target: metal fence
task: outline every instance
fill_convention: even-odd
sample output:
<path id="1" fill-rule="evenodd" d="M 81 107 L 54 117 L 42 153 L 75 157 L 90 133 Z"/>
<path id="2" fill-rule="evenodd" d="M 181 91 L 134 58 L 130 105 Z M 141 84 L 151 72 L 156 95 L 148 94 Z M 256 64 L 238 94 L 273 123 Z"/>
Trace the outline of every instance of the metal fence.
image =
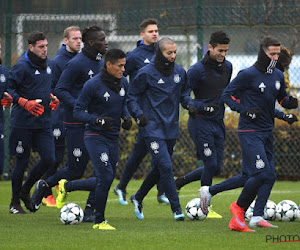
<path id="1" fill-rule="evenodd" d="M 299 36 L 300 28 L 299 1 L 267 0 L 248 1 L 234 0 L 228 1 L 222 0 L 208 1 L 204 0 L 170 1 L 119 1 L 115 0 L 105 1 L 90 0 L 86 1 L 26 1 L 6 0 L 0 2 L 0 8 L 2 12 L 0 19 L 0 30 L 2 41 L 2 60 L 8 67 L 12 66 L 27 48 L 27 34 L 35 29 L 45 32 L 49 43 L 48 56 L 51 60 L 61 46 L 63 30 L 69 25 L 77 25 L 83 28 L 90 25 L 98 25 L 105 29 L 110 48 L 119 48 L 127 52 L 135 48 L 136 42 L 139 38 L 139 25 L 144 18 L 152 17 L 158 20 L 160 37 L 168 36 L 176 41 L 178 52 L 176 62 L 181 65 L 187 70 L 193 64 L 198 61 L 207 50 L 207 46 L 211 32 L 218 30 L 224 30 L 231 38 L 230 47 L 227 58 L 233 65 L 233 77 L 242 69 L 253 64 L 256 58 L 260 39 L 263 35 L 270 34 L 278 38 L 284 45 L 292 50 L 295 55 L 288 71 L 292 94 L 300 97 L 300 55 Z M 275 158 L 277 177 L 283 179 L 300 179 L 300 128 L 299 124 L 288 125 L 281 121 L 276 121 L 274 133 L 275 143 Z M 197 162 L 195 149 L 187 130 L 187 112 L 182 109 L 180 117 L 180 136 L 177 142 L 173 158 L 173 166 L 175 175 L 182 175 L 196 168 Z M 236 131 L 238 115 L 228 109 L 225 116 L 226 132 L 226 138 L 222 176 L 230 176 L 240 172 L 241 168 L 241 151 Z M 117 173 L 117 178 L 122 173 L 126 160 L 134 145 L 137 126 L 130 131 L 122 131 L 120 138 L 120 158 Z M 136 178 L 145 177 L 150 167 L 150 160 L 148 155 L 135 175 Z M 9 111 L 6 109 L 5 134 L 5 144 L 7 149 L 9 129 Z M 5 172 L 9 175 L 13 165 L 13 160 L 6 154 Z M 29 167 L 33 165 L 39 158 L 36 153 L 32 153 Z M 86 171 L 86 176 L 91 175 L 93 167 L 90 162 Z M 294 112 L 299 115 L 299 109 Z"/>

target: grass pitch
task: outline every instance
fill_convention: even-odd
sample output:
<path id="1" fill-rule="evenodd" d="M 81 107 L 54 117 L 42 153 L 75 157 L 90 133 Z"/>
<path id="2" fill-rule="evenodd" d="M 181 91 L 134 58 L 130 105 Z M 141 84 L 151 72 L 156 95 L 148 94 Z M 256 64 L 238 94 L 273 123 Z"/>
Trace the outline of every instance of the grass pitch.
<path id="1" fill-rule="evenodd" d="M 36 213 L 29 213 L 25 215 L 17 215 L 9 214 L 9 206 L 11 195 L 11 182 L 0 182 L 0 249 L 7 249 L 164 249 L 279 249 L 300 248 L 300 223 L 299 219 L 293 222 L 281 222 L 277 221 L 271 222 L 280 227 L 270 229 L 258 228 L 255 233 L 243 233 L 230 231 L 227 226 L 231 217 L 229 206 L 239 196 L 241 189 L 224 192 L 215 196 L 212 201 L 214 210 L 222 215 L 223 219 L 207 219 L 203 221 L 192 221 L 187 218 L 182 222 L 175 222 L 170 207 L 164 204 L 158 204 L 156 199 L 157 189 L 153 188 L 143 202 L 145 220 L 139 220 L 135 217 L 133 204 L 129 204 L 125 206 L 119 205 L 118 201 L 112 190 L 117 183 L 115 180 L 109 193 L 108 202 L 106 210 L 106 218 L 112 226 L 116 227 L 117 231 L 101 231 L 92 229 L 92 223 L 82 223 L 78 225 L 63 225 L 59 219 L 59 209 L 42 206 Z M 281 182 L 277 181 L 274 186 L 270 197 L 276 204 L 282 200 L 288 199 L 300 204 L 300 184 L 296 182 Z M 187 202 L 193 198 L 198 197 L 199 182 L 194 182 L 183 187 L 180 192 L 180 200 L 183 211 Z M 67 201 L 78 203 L 84 210 L 88 192 L 71 192 Z M 141 180 L 134 180 L 129 183 L 127 190 L 127 200 L 141 185 Z M 214 184 L 223 180 L 215 179 Z"/>

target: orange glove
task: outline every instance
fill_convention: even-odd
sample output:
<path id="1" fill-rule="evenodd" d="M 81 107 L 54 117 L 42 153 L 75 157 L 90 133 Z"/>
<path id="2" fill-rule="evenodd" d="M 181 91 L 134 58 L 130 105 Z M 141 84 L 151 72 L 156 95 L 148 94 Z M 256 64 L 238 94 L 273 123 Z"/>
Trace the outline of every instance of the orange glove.
<path id="1" fill-rule="evenodd" d="M 44 112 L 44 107 L 40 104 L 38 104 L 42 102 L 42 99 L 30 100 L 20 97 L 18 101 L 18 104 L 22 107 L 28 111 L 33 115 L 37 117 L 43 114 Z"/>
<path id="2" fill-rule="evenodd" d="M 5 92 L 4 91 L 3 98 L 4 99 L 1 99 L 0 105 L 2 105 L 6 108 L 10 107 L 13 101 L 13 99 L 9 93 Z"/>
<path id="3" fill-rule="evenodd" d="M 51 93 L 50 96 L 50 102 L 49 106 L 53 111 L 57 109 L 59 105 L 59 99 Z"/>

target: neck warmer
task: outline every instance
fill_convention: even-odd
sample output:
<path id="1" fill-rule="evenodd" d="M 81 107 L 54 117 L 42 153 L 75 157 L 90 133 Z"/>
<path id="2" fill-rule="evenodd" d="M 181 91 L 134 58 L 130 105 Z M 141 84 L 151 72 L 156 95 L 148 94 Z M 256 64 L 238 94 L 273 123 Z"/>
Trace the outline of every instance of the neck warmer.
<path id="1" fill-rule="evenodd" d="M 171 75 L 173 75 L 172 74 L 174 70 L 175 63 L 170 61 L 164 57 L 160 49 L 158 48 L 156 52 L 155 61 L 154 59 L 154 64 L 157 70 L 163 75 L 167 77 Z"/>
<path id="2" fill-rule="evenodd" d="M 98 61 L 102 59 L 102 54 L 97 52 L 98 51 L 96 51 L 91 47 L 87 45 L 85 45 L 82 49 L 82 53 L 88 57 L 89 58 L 93 60 L 94 60 Z"/>
<path id="3" fill-rule="evenodd" d="M 282 64 L 278 61 L 277 60 L 276 67 L 277 68 L 283 72 L 285 71 L 284 66 L 283 68 Z"/>
<path id="4" fill-rule="evenodd" d="M 114 91 L 118 93 L 120 92 L 121 88 L 121 82 L 122 78 L 120 79 L 113 76 L 108 73 L 106 68 L 104 67 L 102 67 L 100 75 L 101 79 L 106 85 L 108 87 Z"/>
<path id="5" fill-rule="evenodd" d="M 258 58 L 254 65 L 255 68 L 264 73 L 268 74 L 272 74 L 274 69 L 275 69 L 277 61 L 273 60 L 272 60 L 267 56 L 262 48 L 261 47 L 258 54 Z"/>
<path id="6" fill-rule="evenodd" d="M 206 66 L 217 71 L 218 73 L 223 74 L 225 71 L 226 73 L 226 68 L 225 59 L 220 63 L 215 60 L 212 59 L 209 54 L 209 50 L 205 55 L 203 59 L 201 61 L 204 65 L 205 66 Z"/>
<path id="7" fill-rule="evenodd" d="M 47 67 L 47 58 L 45 59 L 43 59 L 39 57 L 34 53 L 29 50 L 27 51 L 27 55 L 29 59 L 33 64 L 42 68 L 42 69 L 46 69 Z"/>

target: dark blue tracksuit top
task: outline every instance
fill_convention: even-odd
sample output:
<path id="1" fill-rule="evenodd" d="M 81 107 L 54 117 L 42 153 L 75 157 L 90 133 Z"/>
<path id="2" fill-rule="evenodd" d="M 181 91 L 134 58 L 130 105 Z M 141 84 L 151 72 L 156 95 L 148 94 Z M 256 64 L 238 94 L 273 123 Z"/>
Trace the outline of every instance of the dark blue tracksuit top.
<path id="1" fill-rule="evenodd" d="M 65 111 L 64 114 L 64 122 L 65 126 L 84 126 L 84 122 L 76 120 L 73 116 L 73 110 L 77 99 L 86 81 L 90 79 L 100 72 L 100 70 L 104 64 L 103 59 L 99 61 L 91 59 L 82 53 L 80 53 L 70 60 L 67 64 L 55 88 L 54 93 L 63 103 Z"/>
<path id="2" fill-rule="evenodd" d="M 11 127 L 14 127 L 31 129 L 50 128 L 51 126 L 51 115 L 49 105 L 50 101 L 51 85 L 51 69 L 48 65 L 46 69 L 43 69 L 39 66 L 33 64 L 29 59 L 26 51 L 24 55 L 20 57 L 9 73 L 8 84 L 8 91 L 13 98 L 13 106 L 11 112 L 10 123 Z M 29 100 L 42 99 L 42 103 L 40 104 L 44 106 L 44 113 L 38 117 L 31 114 L 26 110 L 20 106 L 19 107 L 18 101 L 20 97 L 25 98 Z"/>
<path id="3" fill-rule="evenodd" d="M 4 98 L 3 97 L 3 93 L 7 90 L 7 87 L 8 73 L 9 75 L 8 70 L 5 65 L 0 64 L 0 99 Z M 4 107 L 0 106 L 0 133 L 2 132 L 1 128 L 3 128 L 3 124 L 4 118 L 3 120 L 4 115 L 3 108 Z"/>
<path id="4" fill-rule="evenodd" d="M 223 91 L 230 81 L 231 76 L 232 72 L 232 65 L 229 61 L 225 60 L 226 68 L 226 72 L 222 75 L 215 70 L 211 68 L 207 69 L 201 61 L 198 62 L 190 67 L 187 74 L 188 76 L 188 83 L 189 87 L 195 94 L 195 99 L 193 100 L 193 104 L 200 112 L 204 110 L 204 106 L 210 104 L 214 103 L 218 103 L 220 108 L 215 115 L 201 114 L 201 117 L 210 120 L 218 120 L 223 119 L 225 110 L 223 101 L 221 100 L 221 96 Z M 200 96 L 197 98 L 198 94 Z"/>
<path id="5" fill-rule="evenodd" d="M 279 69 L 275 68 L 272 74 L 266 74 L 258 70 L 253 66 L 250 67 L 239 72 L 235 79 L 233 79 L 223 92 L 222 99 L 231 109 L 240 113 L 238 129 L 241 132 L 253 131 L 260 132 L 272 132 L 274 124 L 274 116 L 276 99 L 285 108 L 289 108 L 288 96 L 287 96 L 283 73 Z M 262 113 L 256 122 L 250 122 L 246 115 L 246 111 L 252 107 L 259 107 L 262 111 Z M 240 103 L 232 99 L 231 96 L 235 96 L 239 92 Z"/>
<path id="6" fill-rule="evenodd" d="M 179 119 L 179 104 L 180 102 L 185 109 L 192 101 L 189 95 L 190 90 L 187 87 L 187 79 L 185 70 L 175 63 L 174 71 L 171 76 L 167 77 L 158 72 L 154 65 L 153 60 L 152 62 L 139 70 L 137 75 L 129 86 L 127 106 L 132 116 L 136 119 L 139 115 L 144 114 L 150 122 L 144 127 L 140 127 L 139 132 L 142 137 L 153 137 L 163 139 L 175 139 L 178 137 Z"/>
<path id="7" fill-rule="evenodd" d="M 127 53 L 126 56 L 126 62 L 124 76 L 129 76 L 130 78 L 130 82 L 133 80 L 136 75 L 138 70 L 148 64 L 149 64 L 153 56 L 155 55 L 156 51 L 156 45 L 145 45 L 142 40 L 137 42 L 137 47 L 133 50 Z"/>
<path id="8" fill-rule="evenodd" d="M 68 61 L 78 54 L 75 52 L 70 52 L 66 50 L 66 45 L 63 44 L 61 48 L 58 51 L 57 55 L 50 61 L 49 66 L 51 67 L 52 71 L 52 82 L 51 86 L 53 92 L 63 71 Z M 63 118 L 64 109 L 63 108 L 62 102 L 61 102 L 57 110 L 51 114 L 52 122 L 52 124 L 59 124 L 62 122 Z"/>
<path id="9" fill-rule="evenodd" d="M 128 83 L 126 78 L 122 76 L 122 86 L 120 92 L 118 93 L 109 88 L 101 79 L 99 74 L 94 77 L 86 82 L 76 102 L 74 109 L 74 117 L 78 120 L 86 123 L 86 129 L 96 132 L 108 138 L 113 140 L 117 140 L 120 132 L 120 128 L 121 122 L 120 118 L 129 115 L 126 105 L 126 98 Z M 98 126 L 95 122 L 97 117 L 110 117 L 114 119 L 114 120 L 109 130 L 106 130 Z"/>

